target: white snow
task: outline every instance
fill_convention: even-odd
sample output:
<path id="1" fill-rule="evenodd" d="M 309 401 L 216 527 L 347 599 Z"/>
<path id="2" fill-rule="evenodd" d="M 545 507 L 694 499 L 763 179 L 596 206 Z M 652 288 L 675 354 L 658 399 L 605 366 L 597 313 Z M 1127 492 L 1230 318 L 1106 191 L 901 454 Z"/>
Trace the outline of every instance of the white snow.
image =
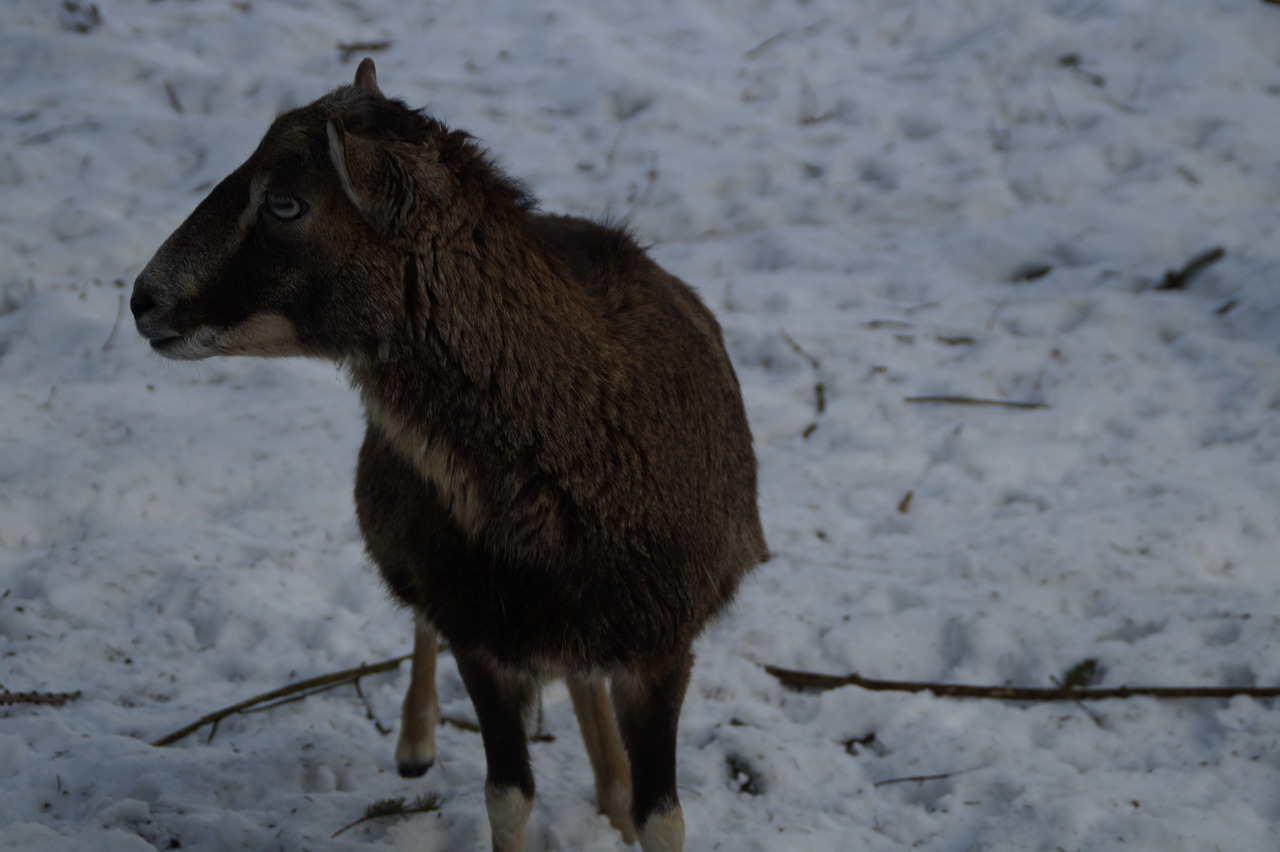
<path id="1" fill-rule="evenodd" d="M 396 776 L 393 733 L 408 667 L 349 686 L 220 725 L 162 749 L 147 743 L 207 712 L 296 680 L 402 654 L 412 646 L 412 618 L 391 603 L 363 554 L 349 492 L 362 423 L 357 401 L 333 366 L 297 361 L 163 362 L 135 335 L 124 304 L 134 275 L 209 188 L 249 154 L 274 114 L 349 80 L 361 50 L 346 60 L 337 43 L 390 41 L 376 56 L 382 88 L 475 133 L 554 210 L 627 218 L 665 266 L 698 287 L 722 321 L 757 438 L 765 528 L 774 554 L 703 640 L 681 727 L 679 778 L 691 850 L 1272 850 L 1280 848 L 1280 714 L 1271 700 L 1113 701 L 1083 705 L 971 702 L 846 688 L 817 695 L 785 691 L 760 664 L 896 679 L 1044 686 L 1090 657 L 1103 671 L 1096 685 L 1275 685 L 1280 673 L 1280 7 L 1257 0 L 750 0 L 383 3 L 373 0 L 5 2 L 0 19 L 0 688 L 82 694 L 66 706 L 0 707 L 0 849 L 475 849 L 487 844 L 482 745 L 468 730 L 440 728 L 438 764 L 421 780 Z M 556 738 L 531 747 L 539 792 L 529 827 L 529 850 L 615 849 L 622 842 L 591 802 L 592 780 L 563 685 L 544 691 L 542 729 Z M 439 812 L 336 832 L 379 798 L 441 794 Z M 1164 273 L 1219 245 L 1227 252 L 1180 291 L 1158 291 Z M 903 402 L 934 394 L 1046 403 L 1033 411 Z M 447 653 L 439 679 L 445 715 L 474 718 Z"/>

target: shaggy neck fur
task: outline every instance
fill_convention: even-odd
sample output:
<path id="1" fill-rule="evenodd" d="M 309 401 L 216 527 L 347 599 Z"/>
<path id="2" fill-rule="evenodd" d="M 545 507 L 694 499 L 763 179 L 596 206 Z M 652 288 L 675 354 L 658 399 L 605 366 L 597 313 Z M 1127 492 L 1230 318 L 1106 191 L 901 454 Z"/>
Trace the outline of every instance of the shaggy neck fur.
<path id="1" fill-rule="evenodd" d="M 472 203 L 456 205 L 448 230 L 432 230 L 405 259 L 401 303 L 390 307 L 375 353 L 364 353 L 353 362 L 353 375 L 372 420 L 436 487 L 461 527 L 474 536 L 483 528 L 510 552 L 521 553 L 524 544 L 539 541 L 538 550 L 545 553 L 548 531 L 565 546 L 582 541 L 582 505 L 600 506 L 601 483 L 577 466 L 583 455 L 602 458 L 607 438 L 599 421 L 605 375 L 615 371 L 602 316 L 592 299 L 530 227 L 527 201 L 496 176 L 473 143 L 465 142 L 449 152 L 462 161 L 452 171 L 458 181 L 455 197 Z M 502 457 L 501 472 L 471 459 Z"/>

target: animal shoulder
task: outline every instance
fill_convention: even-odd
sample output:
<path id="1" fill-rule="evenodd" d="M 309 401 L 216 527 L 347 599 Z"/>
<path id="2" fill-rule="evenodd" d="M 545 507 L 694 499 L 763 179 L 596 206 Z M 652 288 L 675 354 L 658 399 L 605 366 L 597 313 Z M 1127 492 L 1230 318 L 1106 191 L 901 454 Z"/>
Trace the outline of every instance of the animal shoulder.
<path id="1" fill-rule="evenodd" d="M 566 267 L 572 277 L 594 297 L 603 298 L 613 290 L 651 276 L 658 268 L 627 231 L 620 227 L 579 217 L 555 214 L 533 215 L 530 220 L 532 228 L 547 250 Z"/>

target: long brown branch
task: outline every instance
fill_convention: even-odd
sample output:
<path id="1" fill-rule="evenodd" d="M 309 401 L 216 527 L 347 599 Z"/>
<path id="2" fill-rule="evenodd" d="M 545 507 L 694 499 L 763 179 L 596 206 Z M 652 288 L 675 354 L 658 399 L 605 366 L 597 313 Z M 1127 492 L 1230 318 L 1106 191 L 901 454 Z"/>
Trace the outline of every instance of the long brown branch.
<path id="1" fill-rule="evenodd" d="M 331 673 L 300 681 L 253 697 L 205 715 L 196 721 L 153 742 L 154 747 L 165 746 L 182 739 L 206 725 L 214 725 L 228 716 L 248 711 L 257 705 L 276 701 L 301 693 L 310 694 L 357 681 L 363 677 L 390 671 L 398 667 L 400 663 L 410 659 L 412 655 L 405 655 L 380 662 Z"/>
<path id="2" fill-rule="evenodd" d="M 1217 687 L 1123 686 L 1108 688 L 1037 688 L 883 680 L 863 677 L 857 674 L 833 675 L 764 665 L 765 671 L 779 680 L 784 686 L 822 691 L 854 686 L 873 691 L 930 692 L 940 697 L 986 699 L 1039 702 L 1120 699 L 1143 696 L 1164 699 L 1217 699 L 1244 696 L 1258 698 L 1280 698 L 1280 686 L 1266 687 Z"/>
<path id="3" fill-rule="evenodd" d="M 81 694 L 79 690 L 69 693 L 23 692 L 16 693 L 5 690 L 0 692 L 0 705 L 21 704 L 28 704 L 51 705 L 57 706 L 79 698 Z"/>

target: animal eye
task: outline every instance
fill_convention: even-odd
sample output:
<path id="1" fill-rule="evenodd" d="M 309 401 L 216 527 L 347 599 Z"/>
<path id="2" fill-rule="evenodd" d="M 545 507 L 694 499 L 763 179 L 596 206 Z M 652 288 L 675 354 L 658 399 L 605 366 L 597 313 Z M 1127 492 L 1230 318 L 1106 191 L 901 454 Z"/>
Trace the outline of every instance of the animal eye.
<path id="1" fill-rule="evenodd" d="M 285 222 L 295 221 L 307 212 L 309 206 L 300 199 L 282 195 L 269 194 L 266 196 L 265 205 L 266 209 L 275 219 Z"/>

